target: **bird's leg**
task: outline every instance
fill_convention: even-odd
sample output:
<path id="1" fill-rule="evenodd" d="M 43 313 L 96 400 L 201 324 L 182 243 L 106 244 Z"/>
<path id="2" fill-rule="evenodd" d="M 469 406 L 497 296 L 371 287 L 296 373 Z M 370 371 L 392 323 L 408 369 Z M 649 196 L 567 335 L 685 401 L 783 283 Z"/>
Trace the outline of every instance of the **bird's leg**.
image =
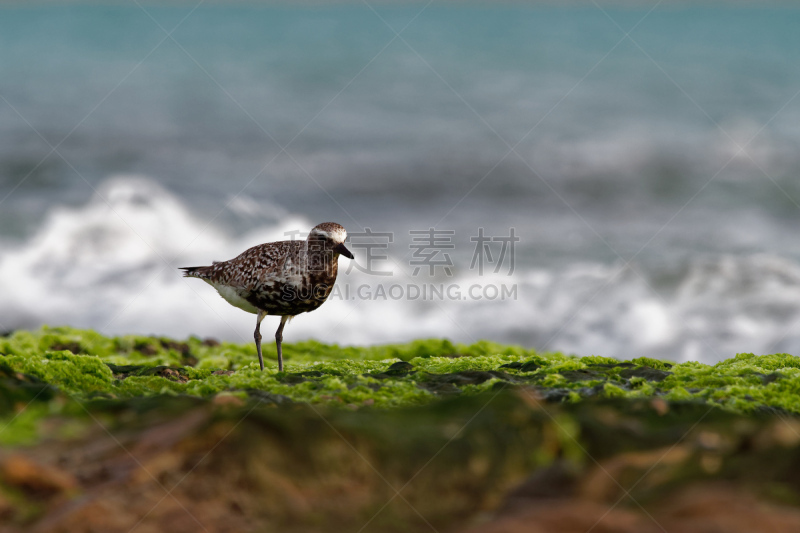
<path id="1" fill-rule="evenodd" d="M 287 316 L 281 316 L 281 322 L 277 330 L 275 335 L 277 351 L 279 371 L 283 371 L 282 350 L 282 333 L 287 320 L 291 317 Z"/>
<path id="2" fill-rule="evenodd" d="M 262 321 L 266 315 L 266 313 L 259 310 L 257 317 L 257 323 L 256 328 L 254 333 L 254 337 L 261 370 L 264 371 L 264 366 L 261 347 L 261 341 L 262 337 L 260 331 L 260 326 Z"/>

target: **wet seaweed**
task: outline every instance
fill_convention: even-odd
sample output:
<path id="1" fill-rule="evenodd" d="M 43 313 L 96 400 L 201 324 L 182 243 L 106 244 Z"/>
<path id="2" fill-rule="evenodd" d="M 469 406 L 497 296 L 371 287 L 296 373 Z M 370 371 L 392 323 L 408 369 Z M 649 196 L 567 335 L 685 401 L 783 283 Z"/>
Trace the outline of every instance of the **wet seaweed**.
<path id="1" fill-rule="evenodd" d="M 302 403 L 391 408 L 426 404 L 455 396 L 468 396 L 505 389 L 521 389 L 547 402 L 572 403 L 592 398 L 661 398 L 669 402 L 694 402 L 741 413 L 759 413 L 771 410 L 800 414 L 800 358 L 787 354 L 757 355 L 744 353 L 711 366 L 691 361 L 679 364 L 646 358 L 623 361 L 601 356 L 578 357 L 557 352 L 541 353 L 531 349 L 482 341 L 468 346 L 438 339 L 420 340 L 405 344 L 364 347 L 343 347 L 311 341 L 285 345 L 287 372 L 278 372 L 272 364 L 263 373 L 258 369 L 254 346 L 193 337 L 184 340 L 139 336 L 106 337 L 90 330 L 45 327 L 37 331 L 18 331 L 0 339 L 0 353 L 4 354 L 0 371 L 0 409 L 9 414 L 20 401 L 50 402 L 59 392 L 81 401 L 102 398 L 120 400 L 160 395 L 212 398 L 221 394 L 242 394 L 246 399 L 256 391 Z M 265 359 L 275 356 L 265 345 Z M 276 406 L 288 403 L 273 401 Z"/>

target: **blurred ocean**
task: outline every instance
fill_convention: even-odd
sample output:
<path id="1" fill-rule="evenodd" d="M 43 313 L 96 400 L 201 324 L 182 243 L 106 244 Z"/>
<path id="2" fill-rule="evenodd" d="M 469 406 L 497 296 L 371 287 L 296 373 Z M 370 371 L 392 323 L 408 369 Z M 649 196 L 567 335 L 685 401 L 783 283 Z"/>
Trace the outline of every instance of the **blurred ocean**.
<path id="1" fill-rule="evenodd" d="M 286 330 L 286 342 L 312 337 L 338 343 L 381 343 L 433 336 L 468 342 L 483 338 L 587 355 L 714 361 L 742 352 L 800 352 L 800 62 L 800 8 L 718 3 L 705 8 L 672 3 L 621 8 L 435 4 L 302 6 L 207 4 L 74 6 L 66 3 L 0 6 L 0 331 L 55 323 L 94 328 L 104 332 L 212 336 L 244 342 L 252 340 L 253 317 L 229 306 L 205 283 L 182 279 L 175 268 L 231 258 L 248 247 L 333 219 L 353 233 L 365 229 L 395 233 L 388 250 L 393 277 L 368 276 L 340 261 L 342 286 L 420 282 L 517 285 L 517 300 L 332 300 L 313 314 L 297 317 Z M 453 276 L 411 278 L 410 230 L 453 229 Z M 481 276 L 469 268 L 479 227 L 492 236 L 518 234 L 514 271 Z"/>

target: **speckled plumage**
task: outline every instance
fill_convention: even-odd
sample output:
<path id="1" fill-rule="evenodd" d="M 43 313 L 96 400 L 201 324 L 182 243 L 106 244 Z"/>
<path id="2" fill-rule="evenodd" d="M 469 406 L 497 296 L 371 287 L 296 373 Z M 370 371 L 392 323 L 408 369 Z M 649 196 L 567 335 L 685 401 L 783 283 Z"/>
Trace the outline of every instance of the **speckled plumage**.
<path id="1" fill-rule="evenodd" d="M 301 313 L 312 311 L 322 305 L 332 291 L 338 271 L 338 256 L 342 254 L 353 259 L 352 255 L 343 244 L 347 235 L 345 229 L 339 224 L 328 222 L 319 225 L 312 229 L 307 239 L 302 241 L 283 241 L 261 244 L 247 250 L 235 258 L 227 261 L 215 262 L 210 266 L 183 268 L 185 277 L 196 277 L 212 285 L 226 301 L 239 308 L 259 316 L 255 336 L 260 358 L 260 321 L 267 315 L 275 315 L 283 317 L 276 336 L 279 352 L 279 368 L 283 369 L 280 347 L 283 327 L 287 319 Z"/>

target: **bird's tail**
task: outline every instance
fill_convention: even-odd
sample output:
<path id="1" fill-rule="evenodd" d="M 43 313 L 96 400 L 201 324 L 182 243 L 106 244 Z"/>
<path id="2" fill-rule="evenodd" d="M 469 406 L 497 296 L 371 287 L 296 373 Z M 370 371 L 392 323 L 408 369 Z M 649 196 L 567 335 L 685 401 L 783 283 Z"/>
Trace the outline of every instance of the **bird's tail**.
<path id="1" fill-rule="evenodd" d="M 211 271 L 211 267 L 207 266 L 201 266 L 197 267 L 179 267 L 180 270 L 183 270 L 183 277 L 192 277 L 202 279 L 204 279 L 208 277 Z"/>

